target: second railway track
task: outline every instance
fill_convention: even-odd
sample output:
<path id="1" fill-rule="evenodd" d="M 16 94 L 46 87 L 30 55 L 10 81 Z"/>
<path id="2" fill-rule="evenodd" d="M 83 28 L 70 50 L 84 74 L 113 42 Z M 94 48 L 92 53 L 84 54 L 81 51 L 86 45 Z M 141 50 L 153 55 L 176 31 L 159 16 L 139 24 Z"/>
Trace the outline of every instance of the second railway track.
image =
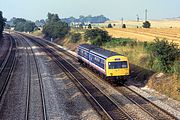
<path id="1" fill-rule="evenodd" d="M 16 63 L 16 51 L 17 51 L 16 47 L 16 43 L 14 39 L 10 36 L 10 38 L 11 46 L 7 56 L 2 64 L 0 71 L 0 81 L 1 79 L 0 83 L 1 81 L 0 86 L 0 102 L 2 98 L 4 93 L 5 93 L 7 86 L 11 77 L 13 73 L 14 68 Z"/>
<path id="2" fill-rule="evenodd" d="M 22 36 L 18 36 L 19 40 L 24 44 L 26 52 L 27 58 L 26 62 L 27 68 L 27 90 L 26 99 L 25 114 L 24 118 L 25 120 L 34 119 L 40 119 L 47 120 L 48 116 L 46 111 L 46 107 L 44 91 L 44 87 L 41 74 L 41 70 L 40 72 L 38 61 L 31 45 L 28 40 L 24 37 Z M 38 105 L 38 106 L 36 105 L 37 103 Z M 36 114 L 33 113 L 35 112 Z"/>

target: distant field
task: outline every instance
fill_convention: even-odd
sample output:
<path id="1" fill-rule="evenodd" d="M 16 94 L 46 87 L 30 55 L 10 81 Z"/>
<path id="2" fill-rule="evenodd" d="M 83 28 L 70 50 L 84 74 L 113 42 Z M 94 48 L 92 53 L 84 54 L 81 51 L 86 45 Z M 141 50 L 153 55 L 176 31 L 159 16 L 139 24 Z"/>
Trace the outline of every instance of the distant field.
<path id="1" fill-rule="evenodd" d="M 151 24 L 151 27 L 154 28 L 169 28 L 171 27 L 176 28 L 180 28 L 180 19 L 169 20 L 165 19 L 166 20 L 149 20 Z M 134 20 L 135 21 L 130 20 L 132 21 L 128 20 L 125 20 L 123 23 L 126 24 L 127 27 L 130 28 L 137 28 L 137 26 L 140 27 L 142 27 L 143 21 L 140 21 L 138 22 Z M 122 23 L 119 19 L 119 22 L 118 20 L 116 21 L 108 21 L 99 25 L 103 26 L 107 26 L 110 22 L 113 26 L 115 24 L 114 28 L 115 27 L 119 28 L 122 24 Z"/>
<path id="2" fill-rule="evenodd" d="M 103 29 L 107 30 L 110 35 L 112 35 L 112 37 L 118 38 L 122 37 L 123 38 L 130 38 L 135 39 L 139 41 L 153 41 L 156 37 L 161 38 L 165 38 L 169 41 L 171 42 L 172 41 L 179 44 L 180 46 L 180 28 L 152 28 L 148 29 L 140 28 L 128 28 L 124 29 L 120 28 L 105 28 Z"/>

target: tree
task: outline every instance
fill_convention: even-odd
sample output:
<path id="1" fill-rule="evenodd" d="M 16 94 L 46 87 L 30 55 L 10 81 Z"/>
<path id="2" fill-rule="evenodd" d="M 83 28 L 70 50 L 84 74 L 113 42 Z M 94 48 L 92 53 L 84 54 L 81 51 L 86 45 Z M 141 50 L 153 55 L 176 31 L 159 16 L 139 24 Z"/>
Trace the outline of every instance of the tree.
<path id="1" fill-rule="evenodd" d="M 6 20 L 7 19 L 3 18 L 3 14 L 1 10 L 0 12 L 0 39 L 2 36 L 2 32 L 3 32 Z"/>
<path id="2" fill-rule="evenodd" d="M 112 28 L 112 25 L 110 24 L 108 24 L 108 28 Z"/>
<path id="3" fill-rule="evenodd" d="M 24 23 L 20 22 L 16 23 L 14 30 L 16 31 L 23 32 L 24 30 Z"/>
<path id="4" fill-rule="evenodd" d="M 144 23 L 143 21 L 143 26 L 141 27 L 146 28 L 150 28 L 151 25 L 149 21 L 145 21 Z"/>
<path id="5" fill-rule="evenodd" d="M 68 34 L 70 29 L 67 23 L 61 21 L 57 14 L 54 14 L 48 13 L 48 16 L 47 14 L 48 18 L 46 23 L 43 27 L 43 31 L 42 31 L 45 35 L 45 37 L 53 38 L 54 39 L 58 38 L 62 38 L 67 34 Z"/>
<path id="6" fill-rule="evenodd" d="M 126 28 L 126 24 L 124 24 L 123 23 L 122 28 Z"/>
<path id="7" fill-rule="evenodd" d="M 45 20 L 41 19 L 42 20 L 37 20 L 35 21 L 35 25 L 38 27 L 43 27 L 45 23 Z"/>
<path id="8" fill-rule="evenodd" d="M 95 29 L 86 30 L 85 35 L 85 39 L 90 40 L 91 43 L 95 45 L 100 46 L 105 42 L 107 42 L 111 40 L 111 36 L 108 35 L 108 32 L 101 29 L 97 29 L 99 28 Z"/>
<path id="9" fill-rule="evenodd" d="M 13 23 L 15 27 L 15 30 L 21 32 L 33 32 L 36 27 L 35 23 L 24 19 L 22 18 L 18 18 L 16 19 L 15 19 Z"/>
<path id="10" fill-rule="evenodd" d="M 79 28 L 83 29 L 84 23 L 80 23 L 82 24 L 79 24 Z"/>
<path id="11" fill-rule="evenodd" d="M 58 14 L 54 14 L 48 13 L 47 17 L 48 15 L 48 22 L 56 22 L 60 21 L 60 17 L 59 19 Z"/>
<path id="12" fill-rule="evenodd" d="M 24 31 L 26 32 L 30 32 L 34 31 L 34 30 L 36 27 L 35 23 L 30 21 L 26 21 L 24 24 Z"/>
<path id="13" fill-rule="evenodd" d="M 107 18 L 104 16 L 103 15 L 95 16 L 87 15 L 89 16 L 82 16 L 82 15 L 78 17 L 80 18 L 69 17 L 71 18 L 65 18 L 61 20 L 64 21 L 69 24 L 73 22 L 83 22 L 98 23 L 103 23 L 108 20 L 110 19 L 108 18 Z"/>
<path id="14" fill-rule="evenodd" d="M 13 23 L 15 26 L 19 23 L 25 23 L 27 21 L 25 19 L 21 18 L 15 18 L 15 21 L 14 19 Z"/>
<path id="15" fill-rule="evenodd" d="M 72 33 L 71 37 L 71 41 L 74 43 L 75 43 L 81 39 L 81 34 L 79 33 Z"/>
<path id="16" fill-rule="evenodd" d="M 88 27 L 90 30 L 92 28 L 91 24 L 89 24 Z"/>

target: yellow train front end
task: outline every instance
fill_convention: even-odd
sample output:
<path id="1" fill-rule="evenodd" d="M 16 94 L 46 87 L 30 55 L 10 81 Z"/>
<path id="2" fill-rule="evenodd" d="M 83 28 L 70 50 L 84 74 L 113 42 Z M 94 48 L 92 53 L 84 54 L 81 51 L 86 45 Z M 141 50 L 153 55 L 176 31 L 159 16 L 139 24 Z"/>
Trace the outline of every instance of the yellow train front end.
<path id="1" fill-rule="evenodd" d="M 130 71 L 129 64 L 127 57 L 118 55 L 117 56 L 113 56 L 106 59 L 106 76 L 109 77 L 114 77 L 119 78 L 123 77 L 122 78 L 126 77 L 130 75 Z"/>

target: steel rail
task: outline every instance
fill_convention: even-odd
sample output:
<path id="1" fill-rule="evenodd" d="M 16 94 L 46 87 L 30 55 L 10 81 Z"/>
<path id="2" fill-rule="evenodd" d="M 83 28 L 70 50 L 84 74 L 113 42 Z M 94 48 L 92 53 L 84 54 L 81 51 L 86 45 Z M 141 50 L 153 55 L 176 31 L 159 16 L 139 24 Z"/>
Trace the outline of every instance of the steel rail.
<path id="1" fill-rule="evenodd" d="M 45 100 L 44 87 L 42 78 L 40 69 L 39 68 L 39 67 L 36 56 L 33 50 L 33 49 L 27 39 L 27 38 L 21 35 L 21 36 L 27 44 L 29 47 L 33 56 L 34 61 L 35 63 L 38 76 L 39 83 L 40 87 L 40 91 L 42 103 L 43 120 L 47 120 L 48 119 L 47 114 L 47 110 Z M 27 104 L 26 104 L 28 108 L 26 108 L 26 112 L 25 119 L 26 119 L 28 120 L 29 116 L 28 114 L 29 110 L 30 92 L 31 91 L 30 88 L 31 90 L 30 85 L 31 87 L 30 83 L 31 85 L 31 80 L 29 82 L 29 88 L 28 92 L 29 96 L 27 99 L 28 99 L 27 102 Z M 30 77 L 32 75 L 28 76 Z M 30 62 L 29 60 L 28 62 Z M 30 79 L 32 78 L 30 78 L 28 78 Z"/>

